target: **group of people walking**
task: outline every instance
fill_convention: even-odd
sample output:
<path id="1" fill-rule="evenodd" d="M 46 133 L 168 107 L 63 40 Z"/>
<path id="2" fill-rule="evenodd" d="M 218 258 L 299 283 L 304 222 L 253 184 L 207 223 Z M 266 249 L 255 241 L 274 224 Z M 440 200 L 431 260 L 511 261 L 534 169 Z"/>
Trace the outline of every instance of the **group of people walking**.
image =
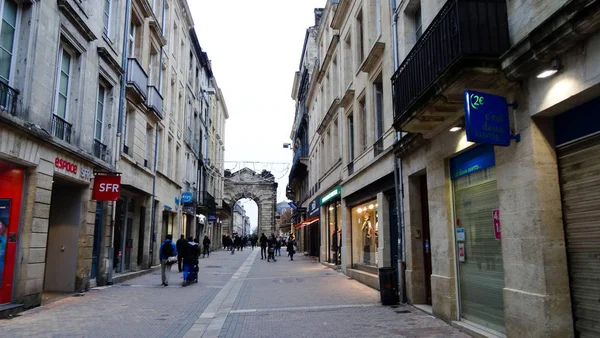
<path id="1" fill-rule="evenodd" d="M 168 286 L 171 266 L 177 262 L 179 273 L 183 272 L 183 286 L 193 283 L 197 283 L 199 269 L 198 264 L 201 253 L 205 257 L 209 257 L 210 253 L 210 246 L 211 242 L 207 235 L 205 236 L 202 243 L 203 247 L 202 253 L 201 251 L 198 240 L 191 237 L 186 238 L 183 234 L 176 243 L 173 242 L 172 235 L 167 235 L 165 241 L 161 244 L 159 252 L 161 267 L 162 285 Z"/>
<path id="2" fill-rule="evenodd" d="M 259 240 L 261 251 L 261 260 L 267 259 L 267 262 L 273 261 L 276 262 L 275 256 L 281 256 L 281 250 L 282 242 L 281 238 L 277 238 L 273 233 L 269 238 L 263 232 Z M 296 242 L 292 236 L 290 236 L 286 244 L 287 246 L 288 257 L 293 261 L 293 257 L 295 253 Z"/>
<path id="3" fill-rule="evenodd" d="M 177 263 L 178 271 L 183 274 L 183 287 L 192 283 L 197 283 L 198 277 L 199 267 L 198 267 L 200 255 L 204 258 L 210 256 L 210 247 L 211 241 L 206 235 L 202 242 L 202 251 L 197 238 L 189 237 L 186 239 L 183 234 L 175 244 L 171 235 L 167 235 L 165 240 L 161 245 L 159 251 L 161 265 L 162 285 L 168 286 L 171 266 Z M 261 260 L 264 260 L 276 262 L 275 256 L 281 256 L 282 239 L 277 237 L 273 233 L 268 238 L 263 232 L 259 240 L 258 236 L 246 237 L 248 236 L 241 237 L 236 235 L 232 238 L 228 236 L 223 236 L 223 249 L 230 250 L 233 255 L 236 249 L 241 250 L 250 242 L 253 249 L 259 242 L 261 250 Z M 296 250 L 296 242 L 291 235 L 286 243 L 288 255 L 292 261 Z"/>

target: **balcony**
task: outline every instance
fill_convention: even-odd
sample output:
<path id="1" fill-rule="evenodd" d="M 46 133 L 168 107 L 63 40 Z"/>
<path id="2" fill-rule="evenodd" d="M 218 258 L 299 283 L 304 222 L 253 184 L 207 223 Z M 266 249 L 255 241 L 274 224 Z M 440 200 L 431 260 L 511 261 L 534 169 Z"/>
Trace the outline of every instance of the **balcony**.
<path id="1" fill-rule="evenodd" d="M 164 117 L 163 112 L 163 98 L 160 93 L 157 87 L 153 86 L 147 86 L 148 94 L 146 103 L 147 107 L 153 111 L 161 121 Z"/>
<path id="2" fill-rule="evenodd" d="M 307 176 L 308 172 L 308 147 L 302 146 L 295 150 L 292 166 L 289 177 L 290 182 L 293 182 L 295 180 L 301 180 Z"/>
<path id="3" fill-rule="evenodd" d="M 16 117 L 16 108 L 19 92 L 19 91 L 11 87 L 4 83 L 0 82 L 0 109 L 7 112 L 12 115 Z"/>
<path id="4" fill-rule="evenodd" d="M 65 120 L 57 115 L 52 114 L 52 135 L 68 143 L 71 143 L 72 128 L 72 124 L 69 123 Z"/>
<path id="5" fill-rule="evenodd" d="M 107 145 L 104 144 L 97 140 L 94 140 L 93 149 L 93 155 L 98 158 L 104 161 L 107 161 L 106 156 L 107 158 Z"/>
<path id="6" fill-rule="evenodd" d="M 444 6 L 397 70 L 392 78 L 394 109 L 394 127 L 401 131 L 429 134 L 434 133 L 463 115 L 462 103 L 462 94 L 465 89 L 493 90 L 501 90 L 509 85 L 499 70 L 499 57 L 510 48 L 508 30 L 507 13 L 505 0 L 449 0 Z"/>
<path id="7" fill-rule="evenodd" d="M 148 96 L 148 77 L 146 73 L 142 67 L 139 63 L 137 59 L 133 58 L 128 58 L 127 65 L 127 75 L 126 73 L 127 86 L 133 88 L 140 96 L 144 101 Z"/>
<path id="8" fill-rule="evenodd" d="M 215 211 L 216 209 L 216 202 L 213 196 L 207 191 L 203 191 L 199 193 L 198 206 L 198 208 L 202 211 Z"/>

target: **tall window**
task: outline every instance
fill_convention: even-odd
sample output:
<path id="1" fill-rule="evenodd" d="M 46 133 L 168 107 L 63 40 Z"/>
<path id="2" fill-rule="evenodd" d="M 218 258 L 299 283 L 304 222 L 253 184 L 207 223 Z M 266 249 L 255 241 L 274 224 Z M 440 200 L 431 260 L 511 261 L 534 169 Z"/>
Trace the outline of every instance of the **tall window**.
<path id="1" fill-rule="evenodd" d="M 58 66 L 58 77 L 57 82 L 56 99 L 55 114 L 65 120 L 68 118 L 68 112 L 69 98 L 71 70 L 72 57 L 70 53 L 61 47 L 60 50 L 60 54 Z"/>
<path id="2" fill-rule="evenodd" d="M 361 117 L 360 125 L 361 139 L 360 137 L 361 145 L 361 151 L 365 151 L 367 148 L 368 133 L 367 114 L 367 108 L 365 102 L 365 98 L 363 97 L 359 102 L 359 103 L 361 114 L 360 119 Z"/>
<path id="3" fill-rule="evenodd" d="M 352 113 L 349 113 L 351 114 L 347 117 L 348 137 L 348 150 L 349 162 L 353 162 L 355 154 L 354 144 L 354 118 Z"/>
<path id="4" fill-rule="evenodd" d="M 125 112 L 124 121 L 123 132 L 123 145 L 124 143 L 123 151 L 124 153 L 129 154 L 129 124 L 130 114 L 126 109 Z"/>
<path id="5" fill-rule="evenodd" d="M 130 58 L 134 58 L 135 56 L 135 43 L 136 27 L 133 21 L 131 23 L 130 21 L 130 26 L 128 40 L 128 54 Z"/>
<path id="6" fill-rule="evenodd" d="M 111 15 L 111 8 L 112 0 L 105 0 L 104 7 L 104 33 L 108 38 L 110 35 Z"/>
<path id="7" fill-rule="evenodd" d="M 415 44 L 417 40 L 418 41 L 422 34 L 422 17 L 421 6 L 420 3 L 414 15 L 414 19 L 415 39 Z"/>
<path id="8" fill-rule="evenodd" d="M 384 120 L 383 107 L 383 87 L 381 79 L 381 75 L 373 84 L 374 103 L 375 117 L 375 139 L 377 140 L 383 136 L 384 123 L 383 118 Z"/>
<path id="9" fill-rule="evenodd" d="M 96 117 L 95 124 L 95 131 L 94 136 L 96 140 L 102 143 L 103 137 L 103 125 L 104 113 L 105 105 L 106 91 L 105 87 L 100 84 L 98 88 L 97 105 Z"/>
<path id="10" fill-rule="evenodd" d="M 2 13 L 2 21 L 0 29 L 0 82 L 7 84 L 10 82 L 11 69 L 13 52 L 16 29 L 18 6 L 13 0 L 5 0 L 4 5 L 1 9 Z"/>
<path id="11" fill-rule="evenodd" d="M 149 168 L 151 164 L 150 163 L 153 156 L 152 157 L 153 139 L 153 129 L 151 125 L 147 125 L 146 132 L 146 140 L 145 155 L 144 160 L 145 158 L 145 166 Z"/>
<path id="12" fill-rule="evenodd" d="M 357 60 L 359 66 L 362 62 L 364 58 L 364 38 L 363 21 L 362 10 L 358 15 L 356 19 L 357 47 Z"/>

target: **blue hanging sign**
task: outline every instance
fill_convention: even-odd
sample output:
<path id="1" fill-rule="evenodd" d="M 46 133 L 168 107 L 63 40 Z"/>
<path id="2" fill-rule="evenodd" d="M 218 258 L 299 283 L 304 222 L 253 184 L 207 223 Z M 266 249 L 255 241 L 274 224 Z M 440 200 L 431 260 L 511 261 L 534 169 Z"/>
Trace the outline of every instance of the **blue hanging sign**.
<path id="1" fill-rule="evenodd" d="M 208 220 L 211 221 L 216 221 L 217 219 L 216 213 L 210 213 L 208 216 Z"/>
<path id="2" fill-rule="evenodd" d="M 509 146 L 511 138 L 510 124 L 508 110 L 508 103 L 505 97 L 468 90 L 464 92 L 465 125 L 467 140 L 473 142 L 490 144 L 502 146 Z"/>
<path id="3" fill-rule="evenodd" d="M 192 203 L 193 199 L 193 193 L 191 192 L 183 192 L 181 198 L 181 202 L 184 203 Z"/>

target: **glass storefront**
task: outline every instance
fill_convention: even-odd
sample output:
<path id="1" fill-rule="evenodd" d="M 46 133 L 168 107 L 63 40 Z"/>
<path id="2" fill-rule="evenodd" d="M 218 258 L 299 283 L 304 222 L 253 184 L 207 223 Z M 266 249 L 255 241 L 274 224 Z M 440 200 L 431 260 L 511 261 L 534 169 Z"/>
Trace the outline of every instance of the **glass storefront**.
<path id="1" fill-rule="evenodd" d="M 378 204 L 373 200 L 352 208 L 352 218 L 351 222 L 352 226 L 352 262 L 353 266 L 357 265 L 377 266 L 379 262 L 378 251 L 378 233 L 379 227 Z"/>
<path id="2" fill-rule="evenodd" d="M 465 319 L 501 332 L 505 332 L 504 326 L 503 299 L 504 276 L 501 240 L 499 210 L 499 203 L 493 147 L 480 146 L 451 160 L 454 196 L 456 243 L 460 292 L 460 303 L 461 317 Z"/>

